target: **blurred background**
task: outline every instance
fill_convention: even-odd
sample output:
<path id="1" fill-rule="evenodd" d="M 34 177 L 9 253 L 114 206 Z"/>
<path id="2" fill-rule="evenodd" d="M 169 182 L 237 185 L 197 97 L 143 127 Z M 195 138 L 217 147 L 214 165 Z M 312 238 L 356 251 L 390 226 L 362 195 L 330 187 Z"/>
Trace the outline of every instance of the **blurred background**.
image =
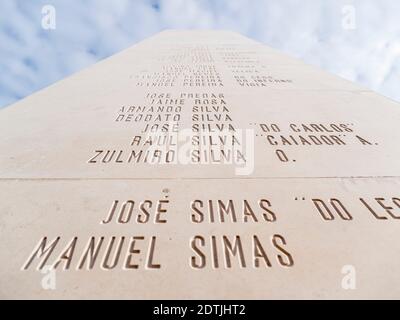
<path id="1" fill-rule="evenodd" d="M 400 102 L 400 0 L 200 0 L 82 0 L 78 1 L 58 0 L 0 0 L 0 109 L 77 71 L 132 45 L 164 29 L 222 29 L 233 30 L 347 79 L 358 83 Z"/>

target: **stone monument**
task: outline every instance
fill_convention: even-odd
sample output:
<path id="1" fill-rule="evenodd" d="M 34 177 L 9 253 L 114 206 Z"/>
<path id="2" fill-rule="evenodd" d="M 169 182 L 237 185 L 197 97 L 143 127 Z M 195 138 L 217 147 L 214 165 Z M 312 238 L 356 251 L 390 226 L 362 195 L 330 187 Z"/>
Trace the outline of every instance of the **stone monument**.
<path id="1" fill-rule="evenodd" d="M 400 216 L 400 107 L 397 103 L 352 83 L 327 73 L 235 33 L 223 31 L 165 31 L 0 111 L 0 297 L 4 299 L 112 298 L 133 299 L 313 299 L 400 298 L 399 252 Z"/>

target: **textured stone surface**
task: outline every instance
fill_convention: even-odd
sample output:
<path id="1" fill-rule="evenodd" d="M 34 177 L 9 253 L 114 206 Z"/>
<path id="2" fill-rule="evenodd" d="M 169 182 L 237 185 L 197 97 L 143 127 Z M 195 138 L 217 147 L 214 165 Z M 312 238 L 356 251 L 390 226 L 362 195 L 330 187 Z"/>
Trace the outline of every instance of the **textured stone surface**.
<path id="1" fill-rule="evenodd" d="M 166 31 L 35 94 L 0 112 L 0 298 L 159 298 L 168 299 L 205 298 L 231 299 L 264 298 L 400 298 L 399 226 L 400 220 L 399 105 L 370 91 L 328 74 L 237 34 L 221 31 Z M 146 130 L 151 126 L 173 129 L 157 131 L 150 136 Z M 40 243 L 47 249 L 40 258 Z"/>

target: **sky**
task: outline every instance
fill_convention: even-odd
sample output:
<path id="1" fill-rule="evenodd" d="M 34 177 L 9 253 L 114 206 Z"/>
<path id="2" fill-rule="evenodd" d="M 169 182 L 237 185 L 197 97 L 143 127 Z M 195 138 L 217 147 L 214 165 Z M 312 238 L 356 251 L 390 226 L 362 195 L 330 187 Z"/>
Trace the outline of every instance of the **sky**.
<path id="1" fill-rule="evenodd" d="M 7 106 L 43 88 L 165 29 L 222 29 L 235 31 L 296 57 L 306 62 L 369 88 L 400 102 L 400 0 L 112 0 L 82 0 L 78 1 L 58 0 L 0 0 L 0 108 Z M 47 9 L 54 8 L 54 12 Z"/>

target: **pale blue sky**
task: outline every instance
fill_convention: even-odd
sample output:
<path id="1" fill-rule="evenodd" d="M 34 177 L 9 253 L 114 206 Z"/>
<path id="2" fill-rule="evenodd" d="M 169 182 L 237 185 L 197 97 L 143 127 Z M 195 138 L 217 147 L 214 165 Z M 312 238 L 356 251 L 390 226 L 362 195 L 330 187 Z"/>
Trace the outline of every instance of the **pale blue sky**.
<path id="1" fill-rule="evenodd" d="M 198 28 L 234 30 L 348 79 L 400 101 L 400 0 L 212 0 L 83 0 L 79 1 L 55 0 L 0 0 L 0 108 L 10 104 L 26 96 L 164 29 L 189 29 Z M 46 30 L 42 28 L 42 8 L 45 4 L 56 7 L 56 30 Z M 355 29 L 342 28 L 349 16 L 344 8 L 351 4 L 355 9 Z"/>

